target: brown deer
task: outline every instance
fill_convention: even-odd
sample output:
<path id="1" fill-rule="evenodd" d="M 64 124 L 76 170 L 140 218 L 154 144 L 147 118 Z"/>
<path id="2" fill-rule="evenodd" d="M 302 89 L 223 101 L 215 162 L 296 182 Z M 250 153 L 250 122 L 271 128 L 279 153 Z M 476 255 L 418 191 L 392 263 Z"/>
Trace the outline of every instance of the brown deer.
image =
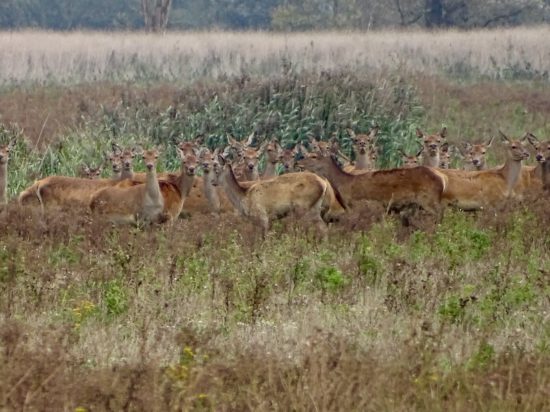
<path id="1" fill-rule="evenodd" d="M 416 134 L 418 138 L 422 139 L 423 145 L 422 165 L 432 167 L 436 168 L 440 167 L 440 149 L 446 138 L 447 133 L 447 129 L 445 126 L 439 133 L 431 135 L 427 135 L 417 128 L 416 130 Z"/>
<path id="2" fill-rule="evenodd" d="M 362 134 L 356 135 L 352 129 L 347 129 L 348 133 L 352 139 L 355 158 L 354 170 L 371 170 L 375 169 L 377 157 L 377 152 L 375 146 L 375 140 L 380 127 L 376 126 L 370 130 L 368 134 Z"/>
<path id="3" fill-rule="evenodd" d="M 491 147 L 495 137 L 491 137 L 487 143 L 483 143 L 472 144 L 467 141 L 464 145 L 465 149 L 463 154 L 465 161 L 465 170 L 483 170 L 487 169 L 486 158 L 487 149 Z"/>
<path id="4" fill-rule="evenodd" d="M 522 139 L 511 140 L 505 135 L 499 131 L 507 147 L 507 160 L 501 168 L 477 171 L 449 170 L 437 170 L 440 174 L 446 178 L 447 186 L 443 196 L 444 203 L 466 210 L 477 210 L 486 207 L 496 207 L 514 194 L 514 189 L 520 178 L 522 171 L 522 161 L 530 156 L 524 146 L 527 135 Z"/>
<path id="5" fill-rule="evenodd" d="M 237 180 L 231 166 L 223 157 L 219 155 L 219 161 L 222 166 L 217 181 L 223 186 L 230 201 L 240 214 L 262 228 L 265 237 L 273 220 L 278 219 L 290 214 L 296 214 L 309 217 L 323 234 L 326 234 L 327 227 L 323 217 L 324 212 L 323 208 L 330 206 L 330 200 L 326 198 L 329 185 L 327 181 L 312 173 L 294 173 L 284 174 L 271 179 L 256 182 L 248 187 L 243 187 Z"/>
<path id="6" fill-rule="evenodd" d="M 441 199 L 445 186 L 444 178 L 437 174 L 431 169 L 423 166 L 407 169 L 397 169 L 370 171 L 358 175 L 345 172 L 339 167 L 334 156 L 320 156 L 315 153 L 309 153 L 305 158 L 298 161 L 298 165 L 328 179 L 335 191 L 338 198 L 344 207 L 353 207 L 354 201 L 365 200 L 371 200 L 381 202 L 390 210 L 399 210 L 404 207 L 412 205 L 417 205 L 440 218 L 442 214 Z"/>
<path id="7" fill-rule="evenodd" d="M 113 173 L 111 179 L 90 179 L 87 177 L 51 176 L 35 181 L 32 185 L 21 192 L 18 200 L 21 205 L 39 205 L 43 208 L 47 206 L 88 207 L 90 196 L 96 191 L 105 187 L 113 186 L 120 182 L 122 178 L 122 163 L 121 152 L 113 144 L 113 151 L 110 155 L 106 155 L 106 160 L 111 163 L 111 167 Z"/>
<path id="8" fill-rule="evenodd" d="M 10 152 L 13 148 L 15 143 L 14 139 L 6 145 L 1 145 L 0 148 L 0 205 L 6 204 L 7 202 L 8 173 L 8 169 L 7 169 Z"/>
<path id="9" fill-rule="evenodd" d="M 166 219 L 164 212 L 164 200 L 156 173 L 156 166 L 159 154 L 157 149 L 143 151 L 142 156 L 147 168 L 147 176 L 145 184 L 139 184 L 128 187 L 107 187 L 96 192 L 92 197 L 90 203 L 91 210 L 96 214 L 106 216 L 112 223 L 160 223 Z"/>
<path id="10" fill-rule="evenodd" d="M 204 148 L 201 152 L 200 157 L 200 162 L 203 172 L 203 191 L 208 203 L 208 211 L 215 214 L 228 211 L 235 210 L 222 188 L 218 184 L 218 177 L 221 171 L 221 166 L 218 161 L 219 150 L 217 147 L 213 153 L 208 148 Z M 244 185 L 242 181 L 240 185 Z"/>

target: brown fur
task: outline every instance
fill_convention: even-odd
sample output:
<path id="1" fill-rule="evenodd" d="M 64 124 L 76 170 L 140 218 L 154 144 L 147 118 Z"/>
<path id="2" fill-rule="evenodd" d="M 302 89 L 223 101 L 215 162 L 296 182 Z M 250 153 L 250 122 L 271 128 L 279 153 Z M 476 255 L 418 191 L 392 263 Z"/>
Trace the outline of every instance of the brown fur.
<path id="1" fill-rule="evenodd" d="M 508 151 L 508 160 L 502 167 L 494 169 L 478 171 L 448 170 L 441 170 L 437 171 L 447 179 L 447 186 L 443 196 L 443 200 L 445 204 L 449 204 L 464 210 L 475 210 L 487 207 L 496 207 L 506 199 L 513 195 L 513 191 L 521 177 L 522 171 L 520 162 L 528 156 L 522 142 L 518 140 L 514 140 L 507 143 Z"/>
<path id="2" fill-rule="evenodd" d="M 430 169 L 425 167 L 420 167 L 409 169 L 395 169 L 366 172 L 360 175 L 349 174 L 340 169 L 332 157 L 314 156 L 300 160 L 298 164 L 328 179 L 345 207 L 353 207 L 353 202 L 361 200 L 372 200 L 381 202 L 390 209 L 398 209 L 410 205 L 419 205 L 426 210 L 439 216 L 441 212 L 440 204 L 444 186 L 444 180 Z"/>
<path id="3" fill-rule="evenodd" d="M 327 196 L 327 192 L 329 185 L 327 181 L 311 173 L 306 172 L 285 174 L 272 179 L 256 182 L 247 188 L 240 185 L 236 178 L 230 165 L 226 164 L 219 176 L 219 181 L 223 186 L 230 200 L 242 216 L 246 217 L 261 227 L 265 236 L 272 221 L 290 214 L 306 215 L 313 220 L 322 232 L 326 234 L 326 225 L 322 218 L 323 208 L 331 204 Z"/>
<path id="4" fill-rule="evenodd" d="M 111 221 L 115 223 L 134 223 L 138 222 L 151 223 L 160 223 L 165 219 L 164 210 L 164 200 L 157 177 L 155 169 L 158 157 L 158 150 L 146 150 L 143 155 L 145 161 L 148 169 L 147 174 L 146 183 L 128 186 L 125 180 L 118 186 L 104 188 L 93 195 L 90 202 L 90 207 L 93 212 L 99 215 L 105 216 Z"/>

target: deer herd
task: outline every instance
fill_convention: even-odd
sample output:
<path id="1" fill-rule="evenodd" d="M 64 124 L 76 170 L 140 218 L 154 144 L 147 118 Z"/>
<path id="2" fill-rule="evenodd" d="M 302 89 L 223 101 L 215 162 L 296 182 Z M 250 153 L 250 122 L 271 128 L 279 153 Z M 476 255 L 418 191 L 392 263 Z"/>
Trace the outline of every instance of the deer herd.
<path id="1" fill-rule="evenodd" d="M 550 190 L 550 141 L 539 141 L 531 132 L 519 139 L 511 139 L 498 131 L 506 149 L 506 159 L 503 165 L 493 168 L 487 167 L 486 154 L 495 139 L 475 144 L 465 144 L 460 151 L 446 143 L 447 129 L 429 135 L 417 129 L 416 134 L 422 145 L 421 150 L 413 154 L 401 151 L 402 168 L 376 169 L 378 127 L 365 134 L 356 134 L 352 129 L 347 129 L 353 148 L 354 162 L 342 153 L 336 137 L 327 141 L 311 139 L 305 144 L 300 143 L 292 148 L 283 148 L 275 138 L 254 147 L 254 134 L 242 142 L 228 136 L 228 147 L 211 149 L 202 145 L 202 138 L 180 143 L 175 148 L 180 160 L 180 172 L 156 173 L 160 149 L 122 148 L 115 144 L 106 159 L 112 171 L 111 178 L 99 178 L 102 169 L 84 166 L 82 177 L 50 176 L 38 180 L 19 194 L 19 205 L 86 209 L 96 216 L 114 223 L 156 223 L 173 222 L 181 214 L 234 212 L 250 220 L 266 234 L 273 220 L 289 215 L 300 216 L 326 235 L 327 223 L 336 220 L 359 202 L 365 200 L 379 202 L 389 211 L 400 211 L 411 207 L 424 210 L 438 220 L 442 218 L 444 209 L 449 206 L 469 211 L 495 208 L 512 198 L 520 199 L 527 194 Z M 0 205 L 7 202 L 7 165 L 12 143 L 0 147 Z M 450 169 L 453 152 L 464 159 L 464 168 Z M 133 162 L 138 157 L 144 160 L 146 171 L 140 174 L 133 171 Z M 521 163 L 529 157 L 528 146 L 535 152 L 536 166 L 526 166 Z M 198 169 L 202 169 L 202 176 L 197 176 Z M 263 158 L 263 173 L 259 167 Z"/>

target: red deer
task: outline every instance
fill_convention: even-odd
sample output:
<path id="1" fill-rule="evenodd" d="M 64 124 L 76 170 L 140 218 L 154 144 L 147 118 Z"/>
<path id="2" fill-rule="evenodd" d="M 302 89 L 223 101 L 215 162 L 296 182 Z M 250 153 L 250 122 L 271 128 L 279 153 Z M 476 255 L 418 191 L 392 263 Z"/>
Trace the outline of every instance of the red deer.
<path id="1" fill-rule="evenodd" d="M 105 187 L 113 186 L 121 181 L 121 158 L 119 154 L 114 153 L 107 157 L 111 164 L 113 175 L 110 179 L 93 179 L 63 176 L 51 176 L 35 181 L 32 185 L 21 192 L 19 196 L 19 203 L 22 205 L 30 205 L 35 204 L 39 205 L 43 208 L 47 206 L 88 207 L 90 196 L 96 191 Z"/>
<path id="2" fill-rule="evenodd" d="M 326 178 L 331 184 L 344 207 L 353 207 L 353 202 L 361 200 L 371 200 L 383 203 L 388 209 L 397 210 L 410 205 L 417 205 L 440 218 L 442 213 L 441 204 L 441 199 L 445 186 L 445 180 L 431 169 L 423 166 L 407 169 L 396 169 L 373 171 L 368 171 L 359 175 L 347 173 L 340 168 L 333 156 L 320 156 L 315 153 L 311 153 L 304 158 L 298 161 L 298 165 L 305 168 Z"/>
<path id="3" fill-rule="evenodd" d="M 265 237 L 272 221 L 290 214 L 296 214 L 306 216 L 312 220 L 322 233 L 326 234 L 327 227 L 323 219 L 324 207 L 328 208 L 330 204 L 327 194 L 330 186 L 327 181 L 312 173 L 305 172 L 284 174 L 274 178 L 253 183 L 250 187 L 244 187 L 237 181 L 230 164 L 226 162 L 220 155 L 219 160 L 223 167 L 217 180 L 222 184 L 230 201 L 240 214 L 262 228 Z"/>
<path id="4" fill-rule="evenodd" d="M 7 202 L 8 173 L 8 169 L 7 168 L 10 152 L 13 148 L 15 141 L 13 140 L 6 145 L 0 146 L 0 205 L 6 204 Z"/>
<path id="5" fill-rule="evenodd" d="M 523 142 L 527 136 L 520 140 L 511 140 L 500 132 L 502 138 L 505 142 L 507 147 L 507 160 L 502 167 L 495 169 L 476 171 L 450 170 L 437 170 L 441 174 L 447 178 L 447 187 L 443 195 L 444 204 L 449 204 L 464 210 L 477 210 L 486 207 L 495 207 L 499 205 L 505 200 L 513 195 L 513 191 L 520 178 L 522 169 L 521 162 L 529 156 Z"/>
<path id="6" fill-rule="evenodd" d="M 145 184 L 139 184 L 128 187 L 107 187 L 96 192 L 92 197 L 90 203 L 91 211 L 97 214 L 105 216 L 114 223 L 159 223 L 165 220 L 164 213 L 164 200 L 156 173 L 156 165 L 158 158 L 158 151 L 154 149 L 152 150 L 146 150 L 142 155 L 147 168 Z"/>
<path id="7" fill-rule="evenodd" d="M 423 165 L 438 168 L 440 165 L 440 149 L 446 137 L 447 133 L 447 129 L 445 126 L 439 133 L 431 135 L 427 135 L 423 133 L 420 129 L 416 128 L 416 134 L 418 138 L 422 139 L 423 143 Z"/>

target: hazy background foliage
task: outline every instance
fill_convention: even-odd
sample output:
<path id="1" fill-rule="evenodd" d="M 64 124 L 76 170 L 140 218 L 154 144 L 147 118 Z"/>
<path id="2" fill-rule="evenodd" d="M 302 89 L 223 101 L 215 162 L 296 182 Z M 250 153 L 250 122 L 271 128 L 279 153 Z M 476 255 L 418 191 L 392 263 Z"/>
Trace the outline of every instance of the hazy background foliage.
<path id="1" fill-rule="evenodd" d="M 550 20 L 550 2 L 546 0 L 515 0 L 493 1 L 462 0 L 263 0 L 173 0 L 166 27 L 173 29 L 219 29 L 248 30 L 253 29 L 272 30 L 377 29 L 387 27 L 454 27 L 467 28 L 542 24 Z M 144 29 L 144 21 L 141 9 L 141 0 L 97 0 L 92 2 L 85 0 L 3 0 L 0 4 L 0 28 L 44 28 L 60 30 L 83 29 Z"/>

